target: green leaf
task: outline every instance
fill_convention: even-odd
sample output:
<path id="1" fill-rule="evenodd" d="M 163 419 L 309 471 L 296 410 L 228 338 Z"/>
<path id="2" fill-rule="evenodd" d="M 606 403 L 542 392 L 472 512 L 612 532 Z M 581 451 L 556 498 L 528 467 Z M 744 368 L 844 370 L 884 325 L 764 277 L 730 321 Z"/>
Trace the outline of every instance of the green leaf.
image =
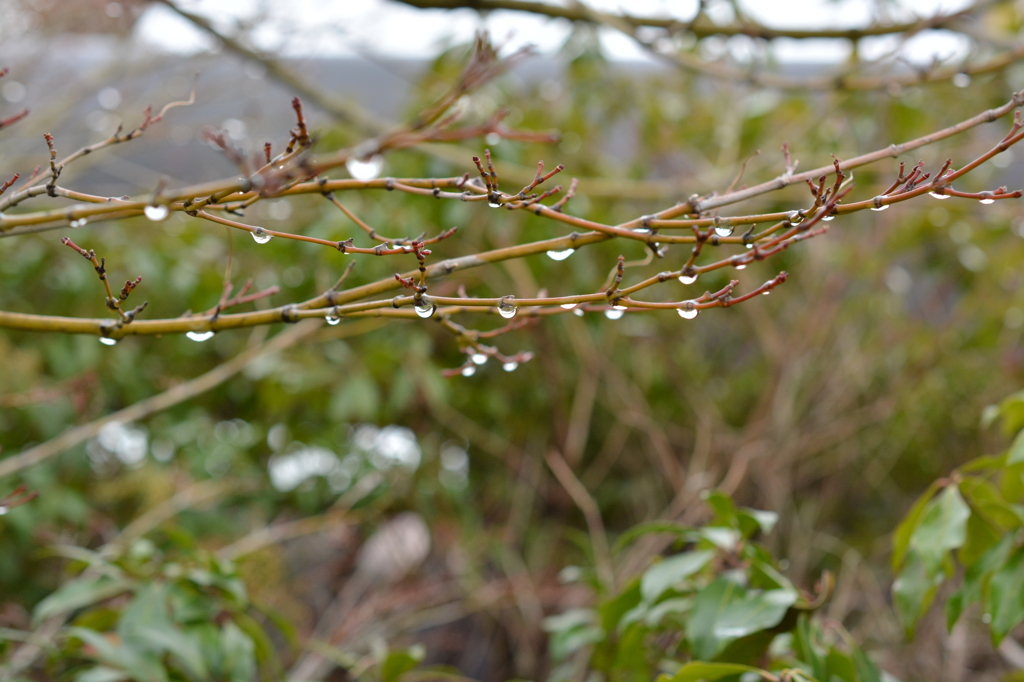
<path id="1" fill-rule="evenodd" d="M 963 609 L 972 603 L 981 600 L 985 586 L 994 571 L 1005 562 L 1014 542 L 1012 536 L 1007 535 L 997 544 L 991 548 L 975 563 L 969 566 L 965 572 L 963 582 L 959 589 L 950 596 L 946 603 L 947 626 L 950 631 L 961 616 Z"/>
<path id="2" fill-rule="evenodd" d="M 1024 547 L 1019 547 L 1010 555 L 1006 561 L 990 578 L 988 588 L 987 611 L 991 617 L 990 628 L 994 647 L 998 646 L 1007 633 L 1024 619 Z"/>
<path id="3" fill-rule="evenodd" d="M 92 578 L 81 578 L 62 585 L 59 589 L 44 599 L 36 606 L 33 616 L 33 622 L 38 623 L 53 616 L 87 606 L 120 594 L 133 588 L 135 583 L 131 580 L 115 579 L 103 576 Z"/>
<path id="4" fill-rule="evenodd" d="M 929 573 L 916 551 L 911 551 L 904 564 L 903 569 L 894 583 L 892 589 L 895 600 L 896 609 L 904 625 L 905 633 L 908 638 L 912 637 L 917 622 L 930 605 L 943 578 L 941 573 Z"/>
<path id="5" fill-rule="evenodd" d="M 704 680 L 711 682 L 725 677 L 750 673 L 755 673 L 766 679 L 774 679 L 773 675 L 767 671 L 755 667 L 733 663 L 712 663 L 697 661 L 693 661 L 683 665 L 673 676 L 663 675 L 659 676 L 657 682 L 697 682 Z"/>
<path id="6" fill-rule="evenodd" d="M 737 529 L 739 528 L 739 524 L 736 507 L 732 499 L 725 493 L 716 489 L 705 491 L 702 495 L 702 499 L 711 508 L 714 513 L 713 523 Z"/>
<path id="7" fill-rule="evenodd" d="M 859 647 L 855 647 L 852 654 L 859 682 L 881 682 L 882 676 L 879 668 Z"/>
<path id="8" fill-rule="evenodd" d="M 231 682 L 250 682 L 256 677 L 257 667 L 255 657 L 255 647 L 252 639 L 233 622 L 227 621 L 221 631 L 222 650 L 224 655 L 222 670 Z"/>
<path id="9" fill-rule="evenodd" d="M 813 677 L 819 680 L 829 680 L 830 678 L 826 657 L 815 641 L 815 632 L 810 619 L 807 615 L 802 613 L 798 619 L 794 634 L 793 644 L 797 659 L 809 666 Z"/>
<path id="10" fill-rule="evenodd" d="M 116 645 L 111 642 L 102 634 L 86 628 L 72 627 L 67 630 L 69 635 L 80 639 L 95 650 L 96 657 L 111 667 L 123 669 L 136 682 L 168 682 L 167 673 L 157 656 L 126 645 Z"/>
<path id="11" fill-rule="evenodd" d="M 716 553 L 710 550 L 683 553 L 669 557 L 653 565 L 644 572 L 641 581 L 641 594 L 645 602 L 653 603 L 670 588 L 701 570 L 713 559 Z"/>
<path id="12" fill-rule="evenodd" d="M 738 531 L 731 528 L 721 527 L 707 527 L 700 529 L 699 534 L 703 539 L 709 542 L 714 546 L 725 551 L 731 551 L 735 549 L 742 536 Z"/>
<path id="13" fill-rule="evenodd" d="M 411 650 L 392 650 L 387 653 L 384 659 L 380 664 L 380 670 L 379 674 L 382 682 L 394 682 L 404 673 L 414 669 L 423 660 L 423 655 L 422 650 Z"/>
<path id="14" fill-rule="evenodd" d="M 1012 437 L 1019 431 L 1024 428 L 1024 390 L 1009 396 L 1002 401 L 999 406 L 1000 414 L 1003 420 L 1003 430 L 1007 437 Z"/>
<path id="15" fill-rule="evenodd" d="M 1024 462 L 1024 431 L 1020 431 L 1016 436 L 1008 451 L 1007 464 L 1010 465 L 1022 462 Z"/>
<path id="16" fill-rule="evenodd" d="M 689 540 L 694 535 L 691 527 L 671 522 L 661 521 L 654 521 L 633 526 L 617 538 L 612 550 L 614 554 L 618 554 L 630 544 L 643 536 L 653 534 L 671 534 Z"/>
<path id="17" fill-rule="evenodd" d="M 97 666 L 84 671 L 75 677 L 75 682 L 120 682 L 129 679 L 129 675 L 123 671 L 104 666 Z"/>
<path id="18" fill-rule="evenodd" d="M 766 535 L 771 532 L 777 523 L 779 517 L 777 513 L 764 510 L 758 510 L 744 507 L 739 509 L 738 514 L 739 525 L 744 537 L 752 537 L 758 530 Z"/>
<path id="19" fill-rule="evenodd" d="M 798 596 L 795 590 L 746 591 L 742 586 L 724 578 L 719 578 L 696 594 L 687 629 L 687 639 L 695 658 L 706 660 L 714 658 L 729 642 L 776 625 L 784 618 L 788 610 L 795 602 Z"/>
<path id="20" fill-rule="evenodd" d="M 903 564 L 910 547 L 910 541 L 920 521 L 926 506 L 942 483 L 934 481 L 929 487 L 915 502 L 898 526 L 894 534 L 893 544 L 892 569 L 894 573 L 898 573 Z"/>
<path id="21" fill-rule="evenodd" d="M 926 505 L 919 523 L 910 540 L 910 546 L 918 555 L 928 575 L 932 576 L 938 573 L 948 552 L 963 545 L 966 538 L 966 523 L 972 511 L 961 495 L 958 487 L 950 485 Z"/>

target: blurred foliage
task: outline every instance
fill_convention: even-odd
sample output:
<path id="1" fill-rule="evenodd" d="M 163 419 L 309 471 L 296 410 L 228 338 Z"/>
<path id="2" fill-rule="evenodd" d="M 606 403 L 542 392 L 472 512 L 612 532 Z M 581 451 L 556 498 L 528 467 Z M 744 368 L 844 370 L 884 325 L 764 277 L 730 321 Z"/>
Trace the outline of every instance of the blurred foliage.
<path id="1" fill-rule="evenodd" d="M 995 450 L 998 436 L 978 426 L 977 414 L 1024 384 L 1024 242 L 1017 203 L 924 199 L 834 221 L 830 233 L 738 274 L 744 288 L 786 269 L 792 277 L 771 296 L 684 322 L 673 314 L 559 316 L 496 339 L 503 353 L 532 350 L 537 359 L 508 374 L 490 362 L 469 378 L 439 375 L 465 358 L 449 336 L 431 322 L 344 322 L 293 348 L 259 359 L 226 383 L 136 425 L 123 425 L 1 484 L 0 495 L 23 482 L 40 497 L 0 518 L 0 636 L 15 640 L 35 627 L 31 613 L 72 618 L 28 679 L 187 679 L 272 677 L 297 654 L 268 614 L 280 612 L 304 640 L 354 572 L 352 556 L 363 540 L 400 512 L 413 510 L 427 520 L 434 548 L 420 570 L 388 588 L 368 592 L 331 644 L 338 657 L 382 682 L 420 674 L 418 641 L 426 645 L 421 665 L 451 665 L 472 679 L 582 679 L 583 669 L 629 680 L 662 671 L 676 681 L 737 677 L 740 667 L 689 667 L 702 659 L 769 670 L 794 667 L 817 679 L 868 680 L 878 664 L 901 679 L 938 679 L 947 635 L 922 624 L 915 645 L 901 643 L 902 629 L 887 608 L 889 532 L 933 479 L 960 466 L 961 481 L 928 491 L 897 533 L 898 605 L 907 625 L 917 622 L 957 561 L 967 569 L 957 603 L 963 606 L 1015 587 L 1020 551 L 1008 547 L 1021 502 L 1006 460 L 964 468 L 976 453 Z M 580 26 L 538 78 L 514 72 L 471 97 L 470 122 L 506 105 L 516 128 L 561 130 L 558 146 L 488 141 L 498 166 L 563 163 L 583 180 L 568 212 L 610 223 L 646 214 L 698 192 L 723 191 L 747 161 L 741 184 L 759 182 L 782 171 L 780 145 L 787 141 L 804 169 L 932 132 L 1005 101 L 1024 81 L 1020 66 L 977 78 L 966 90 L 947 84 L 882 93 L 782 94 L 604 59 L 593 31 Z M 0 332 L 0 444 L 7 456 L 206 372 L 264 338 L 258 331 L 219 334 L 201 345 L 182 337 L 128 338 L 108 348 L 87 337 Z M 283 286 L 282 301 L 310 297 L 332 285 L 345 265 L 339 252 L 282 239 L 264 246 L 180 215 L 158 224 L 141 219 L 86 226 L 74 240 L 106 257 L 112 278 L 142 275 L 152 316 L 174 316 L 215 306 L 230 257 L 233 280 Z M 438 259 L 563 233 L 537 217 L 403 195 L 370 192 L 339 197 L 380 232 L 414 235 L 460 225 L 459 237 L 436 246 Z M 105 308 L 93 271 L 49 233 L 0 240 L 0 309 L 101 317 Z M 454 295 L 460 282 L 479 295 L 565 294 L 599 287 L 619 254 L 641 261 L 642 245 L 611 242 L 580 250 L 564 263 L 538 257 L 459 274 L 435 285 L 437 295 Z M 585 517 L 544 465 L 550 450 L 559 450 L 595 501 L 613 543 L 642 523 L 684 524 L 676 550 L 660 535 L 644 536 L 613 558 L 620 588 L 557 580 L 565 567 L 594 565 Z M 334 240 L 354 235 L 351 225 L 328 202 L 310 196 L 257 204 L 246 218 Z M 781 595 L 751 631 L 734 639 L 688 628 L 718 590 L 728 611 Z M 1006 131 L 1002 121 L 919 151 L 929 166 L 969 161 Z M 466 50 L 456 46 L 431 63 L 408 96 L 407 113 L 416 112 L 456 73 Z M 460 174 L 472 168 L 410 150 L 388 156 L 385 174 L 411 177 Z M 232 565 L 211 556 L 266 529 L 318 518 L 321 527 L 264 544 Z M 1022 182 L 1021 166 L 1008 151 L 964 181 L 967 192 Z M 413 467 L 384 461 L 375 440 L 388 425 L 405 427 L 421 456 Z M 727 509 L 726 496 L 779 517 L 764 549 L 743 539 L 724 547 L 713 542 L 716 527 L 747 538 L 766 517 Z M 795 585 L 811 585 L 825 569 L 837 574 L 835 597 L 814 616 L 800 616 Z M 856 171 L 854 196 L 868 199 L 891 182 L 894 160 Z M 269 471 L 292 456 L 322 465 L 287 489 L 274 486 Z M 793 187 L 740 206 L 744 211 L 789 209 L 807 203 L 806 188 Z M 129 547 L 111 555 L 122 530 L 153 509 L 170 510 Z M 58 140 L 83 127 L 50 92 L 46 118 Z M 358 285 L 393 274 L 390 260 L 364 258 L 346 284 Z M 972 679 L 998 679 L 1004 665 L 972 643 Z M 666 260 L 627 269 L 632 280 L 678 265 L 689 250 L 673 247 Z M 354 131 L 320 120 L 322 148 L 359 141 Z M 142 59 L 118 66 L 97 89 L 154 67 Z M 201 166 L 215 153 L 194 142 L 171 150 Z M 336 504 L 370 474 L 382 478 L 341 511 Z M 133 145 L 167 150 L 168 134 L 156 128 Z M 715 519 L 708 527 L 700 493 L 715 488 Z M 668 178 L 682 188 L 653 199 L 652 183 Z M 727 280 L 725 273 L 704 275 L 695 286 L 715 290 Z M 183 493 L 211 481 L 225 484 L 194 500 Z M 44 129 L 29 117 L 16 134 L 39 137 Z M 67 183 L 91 173 L 86 163 L 65 170 Z M 964 612 L 972 631 L 985 629 L 980 613 Z M 1019 619 L 1012 608 L 997 626 L 1003 634 Z M 218 88 L 201 83 L 196 111 Z M 147 637 L 151 626 L 174 635 Z"/>

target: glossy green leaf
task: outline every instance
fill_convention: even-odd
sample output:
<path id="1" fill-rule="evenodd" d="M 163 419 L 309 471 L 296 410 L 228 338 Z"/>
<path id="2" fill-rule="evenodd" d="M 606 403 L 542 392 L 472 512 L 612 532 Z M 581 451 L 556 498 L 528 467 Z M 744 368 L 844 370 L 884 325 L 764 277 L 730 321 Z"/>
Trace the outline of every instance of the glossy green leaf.
<path id="1" fill-rule="evenodd" d="M 33 622 L 37 623 L 56 615 L 64 613 L 90 605 L 120 594 L 133 588 L 135 582 L 124 579 L 114 579 L 103 576 L 92 578 L 80 578 L 67 583 L 62 586 L 56 591 L 44 599 L 37 605 L 33 615 Z"/>
<path id="2" fill-rule="evenodd" d="M 930 573 L 916 551 L 911 551 L 904 563 L 903 569 L 892 586 L 896 609 L 904 626 L 907 637 L 911 637 L 918 621 L 930 605 L 943 578 L 942 573 Z"/>
<path id="3" fill-rule="evenodd" d="M 1024 462 L 1024 430 L 1021 430 L 1016 436 L 1008 451 L 1007 464 L 1010 465 L 1022 462 Z"/>
<path id="4" fill-rule="evenodd" d="M 1024 620 L 1024 547 L 1020 547 L 1013 551 L 1004 563 L 992 574 L 988 584 L 987 612 L 991 617 L 990 628 L 994 645 L 997 646 L 1011 629 Z"/>
<path id="5" fill-rule="evenodd" d="M 786 590 L 748 591 L 734 582 L 720 577 L 695 595 L 687 630 L 687 639 L 695 658 L 706 660 L 714 658 L 729 642 L 776 625 L 781 621 L 798 597 L 796 591 Z"/>
<path id="6" fill-rule="evenodd" d="M 777 523 L 779 518 L 778 514 L 774 512 L 743 507 L 738 510 L 738 516 L 739 526 L 745 537 L 751 537 L 758 531 L 766 535 L 771 532 Z"/>
<path id="7" fill-rule="evenodd" d="M 110 667 L 123 669 L 134 682 L 168 682 L 167 673 L 158 656 L 152 654 L 127 645 L 115 645 L 102 634 L 86 628 L 73 627 L 68 629 L 68 634 L 80 639 L 94 650 L 97 658 Z"/>
<path id="8" fill-rule="evenodd" d="M 895 530 L 893 541 L 892 568 L 894 572 L 899 572 L 910 548 L 910 541 L 920 522 L 927 505 L 941 485 L 939 481 L 934 481 L 915 502 Z"/>
<path id="9" fill-rule="evenodd" d="M 685 664 L 672 676 L 664 675 L 658 676 L 658 682 L 697 682 L 704 680 L 710 682 L 726 677 L 751 673 L 755 673 L 766 679 L 774 679 L 773 675 L 767 671 L 755 667 L 733 663 L 713 663 L 698 661 L 694 661 Z"/>
<path id="10" fill-rule="evenodd" d="M 671 587 L 690 577 L 705 567 L 714 557 L 716 553 L 710 550 L 687 552 L 666 558 L 647 569 L 644 573 L 641 580 L 641 592 L 644 602 L 653 603 Z"/>
<path id="11" fill-rule="evenodd" d="M 715 489 L 705 491 L 702 495 L 703 500 L 712 510 L 714 514 L 712 523 L 716 525 L 724 525 L 731 528 L 738 528 L 739 526 L 736 507 L 732 499 L 722 491 Z"/>
<path id="12" fill-rule="evenodd" d="M 222 667 L 222 671 L 230 682 L 249 682 L 255 678 L 257 668 L 255 656 L 255 647 L 252 639 L 233 622 L 229 621 L 221 628 L 221 641 L 224 654 Z M 383 682 L 388 682 L 386 678 Z"/>
<path id="13" fill-rule="evenodd" d="M 121 682 L 129 679 L 129 675 L 124 671 L 104 666 L 96 666 L 80 673 L 74 678 L 75 682 Z"/>
<path id="14" fill-rule="evenodd" d="M 1007 535 L 997 544 L 991 548 L 976 562 L 968 567 L 965 572 L 962 584 L 949 598 L 946 603 L 947 626 L 950 631 L 959 619 L 963 610 L 969 605 L 982 599 L 984 588 L 992 573 L 1005 562 L 1013 545 L 1013 540 L 1012 536 Z"/>
<path id="15" fill-rule="evenodd" d="M 672 535 L 686 539 L 691 539 L 695 532 L 691 527 L 671 522 L 659 521 L 654 521 L 633 526 L 617 538 L 612 550 L 615 555 L 643 536 L 655 534 L 665 534 Z"/>
<path id="16" fill-rule="evenodd" d="M 966 524 L 971 512 L 957 486 L 950 485 L 927 504 L 918 525 L 910 538 L 910 546 L 917 554 L 929 575 L 934 575 L 940 570 L 942 563 L 949 551 L 961 547 L 966 539 Z"/>

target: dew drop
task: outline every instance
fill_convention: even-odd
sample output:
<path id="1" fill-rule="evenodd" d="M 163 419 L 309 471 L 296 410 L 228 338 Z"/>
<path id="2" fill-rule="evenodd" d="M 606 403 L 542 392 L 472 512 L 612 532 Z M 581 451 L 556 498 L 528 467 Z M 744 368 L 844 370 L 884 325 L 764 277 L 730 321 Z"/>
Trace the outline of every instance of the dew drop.
<path id="1" fill-rule="evenodd" d="M 473 376 L 476 371 L 476 366 L 468 365 L 470 366 L 463 367 L 461 371 L 462 376 L 467 377 Z"/>
<path id="2" fill-rule="evenodd" d="M 746 268 L 748 264 L 742 263 L 735 265 L 735 270 L 742 270 Z"/>
<path id="3" fill-rule="evenodd" d="M 0 505 L 0 516 L 6 515 L 9 511 L 9 507 L 8 507 L 4 505 Z"/>
<path id="4" fill-rule="evenodd" d="M 880 212 L 888 209 L 889 205 L 887 203 L 886 205 L 876 206 L 871 207 L 872 212 L 873 211 Z"/>
<path id="5" fill-rule="evenodd" d="M 950 195 L 945 194 L 941 194 L 937 192 L 929 192 L 929 196 L 939 200 L 945 200 L 950 198 Z"/>
<path id="6" fill-rule="evenodd" d="M 334 315 L 328 315 L 324 318 L 327 324 L 333 326 L 338 325 L 341 321 L 340 316 Z"/>
<path id="7" fill-rule="evenodd" d="M 584 316 L 584 310 L 581 308 L 575 308 L 572 313 L 578 317 L 580 317 Z"/>
<path id="8" fill-rule="evenodd" d="M 547 251 L 547 256 L 553 260 L 557 261 L 561 261 L 566 259 L 574 253 L 575 249 L 570 248 L 565 250 L 551 250 Z"/>
<path id="9" fill-rule="evenodd" d="M 766 291 L 762 292 L 762 295 L 766 296 L 770 294 L 771 292 L 771 290 L 764 290 Z"/>
<path id="10" fill-rule="evenodd" d="M 384 160 L 381 155 L 374 155 L 365 159 L 359 159 L 351 156 L 346 162 L 346 168 L 348 172 L 354 179 L 361 180 L 371 180 L 377 177 L 383 168 Z"/>
<path id="11" fill-rule="evenodd" d="M 502 367 L 504 371 L 509 372 L 515 371 L 518 367 L 519 363 L 515 361 L 508 361 L 503 364 Z"/>
<path id="12" fill-rule="evenodd" d="M 685 285 L 689 285 L 694 283 L 698 277 L 697 275 L 687 275 L 683 274 L 678 278 L 681 283 Z"/>
<path id="13" fill-rule="evenodd" d="M 414 310 L 418 317 L 425 319 L 431 318 L 437 307 L 432 303 L 425 302 L 420 305 L 415 305 Z"/>
<path id="14" fill-rule="evenodd" d="M 685 319 L 693 319 L 698 316 L 699 310 L 696 308 L 691 309 L 685 308 L 680 308 L 676 310 L 680 316 Z"/>
<path id="15" fill-rule="evenodd" d="M 734 226 L 727 223 L 725 223 L 715 227 L 715 232 L 717 236 L 722 237 L 728 237 L 732 235 L 734 231 Z"/>
<path id="16" fill-rule="evenodd" d="M 512 303 L 503 299 L 496 308 L 498 312 L 504 319 L 511 319 L 517 314 L 518 308 Z"/>
<path id="17" fill-rule="evenodd" d="M 87 219 L 81 218 L 76 220 L 72 220 L 69 225 L 72 229 L 76 229 L 85 226 L 87 223 Z"/>
<path id="18" fill-rule="evenodd" d="M 614 310 L 616 310 L 623 311 L 627 309 L 627 306 L 620 304 L 616 304 L 612 306 Z"/>
<path id="19" fill-rule="evenodd" d="M 835 215 L 828 215 L 823 217 L 820 219 L 824 222 L 830 222 L 835 219 Z"/>
<path id="20" fill-rule="evenodd" d="M 799 211 L 790 211 L 787 215 L 787 220 L 792 224 L 797 224 L 803 221 L 803 217 Z"/>
<path id="21" fill-rule="evenodd" d="M 605 315 L 607 319 L 613 320 L 617 320 L 623 317 L 624 313 L 623 309 L 613 309 L 615 308 L 605 311 Z"/>
<path id="22" fill-rule="evenodd" d="M 488 358 L 485 354 L 480 353 L 476 353 L 470 356 L 471 361 L 476 365 L 482 365 L 487 362 Z"/>
<path id="23" fill-rule="evenodd" d="M 980 204 L 987 205 L 991 204 L 995 202 L 995 200 L 991 198 L 984 198 L 986 199 L 981 199 L 979 202 Z"/>
<path id="24" fill-rule="evenodd" d="M 202 342 L 206 341 L 214 336 L 215 332 L 211 331 L 207 331 L 205 332 L 187 332 L 186 337 L 196 342 Z"/>
<path id="25" fill-rule="evenodd" d="M 145 207 L 144 214 L 149 220 L 158 222 L 166 219 L 169 214 L 169 209 L 164 205 L 151 205 Z"/>
<path id="26" fill-rule="evenodd" d="M 567 310 L 571 310 L 575 308 L 579 304 L 575 303 L 568 303 L 564 304 L 561 304 L 560 308 Z"/>
<path id="27" fill-rule="evenodd" d="M 751 249 L 755 246 L 751 243 L 748 243 L 744 245 L 746 249 Z"/>
<path id="28" fill-rule="evenodd" d="M 495 202 L 490 200 L 488 202 L 488 206 L 492 208 L 499 208 L 503 205 L 499 202 Z"/>
<path id="29" fill-rule="evenodd" d="M 257 244 L 264 244 L 270 241 L 273 236 L 269 234 L 262 228 L 257 228 L 251 233 L 254 240 Z"/>
<path id="30" fill-rule="evenodd" d="M 111 338 L 107 337 L 99 337 L 99 341 L 103 344 L 109 346 L 113 346 L 118 343 L 118 339 Z"/>

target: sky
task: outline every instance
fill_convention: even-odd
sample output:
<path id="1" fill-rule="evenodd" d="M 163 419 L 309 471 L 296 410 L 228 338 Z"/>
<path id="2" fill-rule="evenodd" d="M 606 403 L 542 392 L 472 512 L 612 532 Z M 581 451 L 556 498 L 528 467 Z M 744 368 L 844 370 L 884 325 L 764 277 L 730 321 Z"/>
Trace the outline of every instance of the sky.
<path id="1" fill-rule="evenodd" d="M 466 42 L 481 28 L 487 28 L 496 40 L 505 43 L 508 51 L 530 43 L 543 52 L 555 52 L 571 30 L 568 22 L 537 17 L 518 12 L 493 12 L 483 19 L 476 11 L 421 11 L 391 0 L 290 0 L 286 3 L 263 0 L 181 0 L 181 7 L 211 18 L 221 31 L 233 32 L 237 23 L 265 14 L 253 36 L 259 48 L 295 57 L 373 55 L 379 57 L 429 58 L 446 44 Z M 741 5 L 748 14 L 765 25 L 778 28 L 861 27 L 871 24 L 874 4 L 869 0 L 742 0 Z M 211 40 L 166 7 L 156 3 L 149 7 L 137 26 L 136 38 L 169 52 L 196 52 L 210 48 Z M 620 12 L 625 4 L 633 14 L 671 16 L 685 20 L 692 17 L 697 0 L 586 0 L 592 9 Z M 840 61 L 848 55 L 848 46 L 838 41 L 775 41 L 775 58 L 792 62 Z M 968 48 L 963 39 L 944 32 L 931 32 L 912 39 L 901 52 L 913 62 L 929 63 L 935 54 L 943 59 L 962 53 Z M 970 0 L 916 0 L 912 3 L 897 4 L 891 18 L 902 20 L 956 10 L 968 5 Z M 645 60 L 649 57 L 628 38 L 610 30 L 602 30 L 601 38 L 606 54 L 618 60 Z M 862 56 L 869 59 L 884 55 L 896 46 L 890 38 L 862 40 Z M 742 37 L 707 45 L 709 50 L 729 50 L 738 58 L 750 53 L 751 41 Z M 726 2 L 711 2 L 709 11 L 714 20 L 729 21 L 733 13 Z M 553 4 L 569 0 L 546 0 Z"/>

